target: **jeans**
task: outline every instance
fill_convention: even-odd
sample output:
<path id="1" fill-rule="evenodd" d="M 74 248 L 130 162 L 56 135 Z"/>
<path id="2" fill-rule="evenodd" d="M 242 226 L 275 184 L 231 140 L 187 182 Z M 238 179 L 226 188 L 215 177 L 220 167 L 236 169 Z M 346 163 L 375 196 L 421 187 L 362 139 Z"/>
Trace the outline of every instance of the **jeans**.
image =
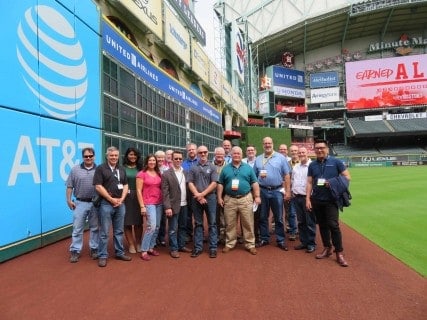
<path id="1" fill-rule="evenodd" d="M 162 213 L 160 221 L 159 229 L 157 239 L 158 242 L 165 242 L 166 230 L 166 223 L 168 219 L 164 213 Z"/>
<path id="2" fill-rule="evenodd" d="M 291 199 L 291 204 L 295 207 L 298 219 L 299 239 L 300 237 L 301 244 L 309 248 L 315 248 L 316 246 L 315 237 L 316 239 L 316 221 L 314 213 L 307 210 L 306 207 L 306 196 L 297 196 Z"/>
<path id="3" fill-rule="evenodd" d="M 179 213 L 174 214 L 170 217 L 168 217 L 168 221 L 169 229 L 168 227 L 169 243 L 170 251 L 177 251 L 185 246 L 186 234 L 186 228 L 187 214 L 188 210 L 187 206 L 181 206 Z"/>
<path id="4" fill-rule="evenodd" d="M 319 229 L 322 241 L 324 247 L 330 247 L 333 245 L 335 248 L 335 252 L 343 252 L 342 241 L 342 236 L 341 231 L 339 225 L 339 212 L 337 204 L 333 202 L 321 201 L 317 201 L 311 198 L 312 207 L 316 217 L 316 221 L 319 225 Z"/>
<path id="5" fill-rule="evenodd" d="M 278 190 L 269 190 L 261 187 L 261 207 L 259 224 L 260 232 L 260 240 L 265 242 L 269 242 L 269 226 L 268 221 L 270 210 L 271 209 L 274 218 L 275 226 L 276 242 L 279 244 L 285 244 L 286 239 L 285 235 L 283 219 L 283 213 L 284 203 L 283 194 Z"/>
<path id="6" fill-rule="evenodd" d="M 292 201 L 285 203 L 285 215 L 289 228 L 289 233 L 293 235 L 296 235 L 298 230 L 297 227 L 297 215 L 295 206 Z"/>
<path id="7" fill-rule="evenodd" d="M 160 225 L 161 217 L 163 213 L 163 204 L 151 205 L 146 205 L 146 228 L 144 232 L 143 238 L 141 242 L 141 251 L 146 252 L 155 247 L 158 233 Z"/>
<path id="8" fill-rule="evenodd" d="M 208 223 L 209 245 L 209 250 L 217 250 L 217 242 L 218 240 L 216 222 L 216 207 L 217 203 L 215 194 L 211 194 L 206 196 L 207 204 L 201 204 L 197 201 L 192 201 L 193 207 L 193 212 L 195 221 L 194 236 L 194 249 L 199 251 L 203 251 L 203 214 L 205 211 L 207 218 Z"/>
<path id="9" fill-rule="evenodd" d="M 90 249 L 98 249 L 99 239 L 98 214 L 97 209 L 93 206 L 91 202 L 84 202 L 75 200 L 75 208 L 73 212 L 73 223 L 72 240 L 69 251 L 75 251 L 79 253 L 81 252 L 83 245 L 83 235 L 86 219 L 88 220 L 90 233 L 89 238 L 89 245 Z"/>
<path id="10" fill-rule="evenodd" d="M 99 258 L 108 258 L 108 252 L 107 250 L 109 238 L 109 231 L 111 224 L 113 228 L 113 235 L 115 252 L 115 256 L 122 256 L 125 254 L 123 244 L 124 227 L 125 207 L 124 203 L 117 207 L 113 207 L 109 202 L 103 199 L 99 208 L 100 238 L 99 240 L 98 255 Z"/>

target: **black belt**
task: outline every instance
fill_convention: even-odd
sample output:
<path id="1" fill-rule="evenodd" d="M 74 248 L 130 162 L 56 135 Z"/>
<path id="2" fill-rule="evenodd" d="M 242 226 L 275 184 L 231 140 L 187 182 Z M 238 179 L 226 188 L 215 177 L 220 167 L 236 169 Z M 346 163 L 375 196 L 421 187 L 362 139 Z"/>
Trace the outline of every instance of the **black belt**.
<path id="1" fill-rule="evenodd" d="M 227 194 L 227 196 L 230 196 L 228 197 L 239 199 L 247 196 L 249 193 L 242 195 L 231 195 Z"/>
<path id="2" fill-rule="evenodd" d="M 283 187 L 281 186 L 283 185 L 273 186 L 266 186 L 260 185 L 261 188 L 266 189 L 271 191 L 272 190 L 278 189 Z"/>
<path id="3" fill-rule="evenodd" d="M 76 200 L 83 202 L 92 202 L 92 198 L 76 198 Z"/>
<path id="4" fill-rule="evenodd" d="M 294 197 L 306 197 L 306 195 L 300 194 L 294 194 Z"/>

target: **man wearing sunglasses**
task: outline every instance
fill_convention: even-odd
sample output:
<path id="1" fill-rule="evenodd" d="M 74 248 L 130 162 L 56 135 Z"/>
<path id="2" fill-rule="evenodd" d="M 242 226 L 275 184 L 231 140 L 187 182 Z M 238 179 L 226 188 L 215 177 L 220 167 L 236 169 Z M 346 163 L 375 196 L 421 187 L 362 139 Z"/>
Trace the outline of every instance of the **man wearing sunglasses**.
<path id="1" fill-rule="evenodd" d="M 97 253 L 99 240 L 98 217 L 97 209 L 92 205 L 92 198 L 96 193 L 95 188 L 92 183 L 96 165 L 94 162 L 95 158 L 95 153 L 93 148 L 86 147 L 82 151 L 83 162 L 81 164 L 74 166 L 71 170 L 66 182 L 66 198 L 68 207 L 73 211 L 73 224 L 72 239 L 70 247 L 70 262 L 75 263 L 79 261 L 80 256 L 83 245 L 83 236 L 85 221 L 88 220 L 90 233 L 89 238 L 90 255 L 92 259 L 97 259 Z M 74 194 L 74 201 L 71 199 Z"/>
<path id="2" fill-rule="evenodd" d="M 209 245 L 209 258 L 217 258 L 217 244 L 216 207 L 216 191 L 218 176 L 215 165 L 208 161 L 208 150 L 206 146 L 202 145 L 197 150 L 199 160 L 197 165 L 191 166 L 188 177 L 188 186 L 193 196 L 193 202 L 192 200 L 194 219 L 195 219 L 194 242 L 194 248 L 191 257 L 198 257 L 203 251 L 203 213 L 206 213 L 208 223 Z"/>

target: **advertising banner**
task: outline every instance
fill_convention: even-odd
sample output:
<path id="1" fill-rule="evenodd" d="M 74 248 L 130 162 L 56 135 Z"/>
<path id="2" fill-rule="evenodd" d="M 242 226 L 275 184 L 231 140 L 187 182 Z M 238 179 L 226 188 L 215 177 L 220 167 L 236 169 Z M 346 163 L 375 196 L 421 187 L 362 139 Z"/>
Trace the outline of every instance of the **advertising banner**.
<path id="1" fill-rule="evenodd" d="M 275 95 L 278 96 L 289 97 L 296 98 L 305 99 L 305 90 L 286 87 L 274 86 L 273 89 Z"/>
<path id="2" fill-rule="evenodd" d="M 100 44 L 99 35 L 84 22 L 75 18 L 73 14 L 57 2 L 52 0 L 3 2 L 0 17 L 4 29 L 0 34 L 0 41 L 2 45 L 2 53 L 0 57 L 0 65 L 2 69 L 0 76 L 0 105 L 40 115 L 84 124 L 95 127 L 100 127 Z M 95 21 L 99 24 L 99 14 L 93 4 L 87 6 L 86 1 L 76 3 L 76 11 L 92 10 L 84 16 L 93 18 L 98 17 Z"/>
<path id="3" fill-rule="evenodd" d="M 305 89 L 304 72 L 302 71 L 287 68 L 279 66 L 271 66 L 266 69 L 266 73 L 272 80 L 272 85 L 282 87 L 288 87 L 300 89 Z"/>
<path id="4" fill-rule="evenodd" d="M 214 64 L 212 61 L 209 61 L 209 85 L 214 89 L 217 94 L 221 96 L 222 90 L 222 79 L 223 79 L 222 75 L 220 71 Z"/>
<path id="5" fill-rule="evenodd" d="M 311 89 L 310 95 L 311 99 L 311 103 L 320 103 L 333 102 L 337 102 L 340 100 L 339 93 L 339 87 L 335 87 L 333 88 L 332 88 Z"/>
<path id="6" fill-rule="evenodd" d="M 192 57 L 191 61 L 192 71 L 196 73 L 204 82 L 209 83 L 209 58 L 198 43 L 194 41 L 192 41 Z"/>
<path id="7" fill-rule="evenodd" d="M 182 25 L 169 8 L 165 5 L 165 44 L 174 51 L 177 55 L 183 62 L 189 66 L 191 65 L 190 58 L 190 36 L 188 30 Z"/>
<path id="8" fill-rule="evenodd" d="M 101 143 L 101 130 L 87 127 L 17 111 L 0 108 L 0 125 L 7 134 L 8 143 L 3 145 L 4 153 L 2 163 L 4 168 L 0 172 L 0 181 L 2 197 L 9 200 L 4 203 L 1 217 L 0 230 L 0 246 L 39 235 L 72 223 L 72 213 L 66 205 L 65 196 L 65 182 L 72 166 L 82 162 L 81 153 L 83 148 L 89 146 L 94 148 L 98 162 L 104 158 L 100 149 Z"/>
<path id="9" fill-rule="evenodd" d="M 102 46 L 105 51 L 148 83 L 158 89 L 209 119 L 217 123 L 222 123 L 221 114 L 215 109 L 210 106 L 189 90 L 182 86 L 163 71 L 156 67 L 137 50 L 132 46 L 117 32 L 113 28 L 108 22 L 103 21 L 102 26 Z"/>
<path id="10" fill-rule="evenodd" d="M 339 81 L 338 72 L 336 71 L 330 71 L 328 72 L 314 73 L 310 74 L 310 88 L 319 88 L 332 87 L 336 87 L 339 85 Z"/>
<path id="11" fill-rule="evenodd" d="M 347 110 L 381 108 L 423 104 L 427 104 L 427 55 L 413 55 L 409 56 L 381 59 L 350 62 L 345 64 L 346 72 L 347 106 Z"/>
<path id="12" fill-rule="evenodd" d="M 122 6 L 126 8 L 128 12 L 132 15 L 141 23 L 150 29 L 159 39 L 163 39 L 162 18 L 162 1 L 154 0 L 145 0 L 141 1 L 129 0 L 115 0 L 111 2 L 119 2 Z"/>
<path id="13" fill-rule="evenodd" d="M 242 84 L 244 81 L 245 74 L 246 54 L 246 48 L 244 39 L 243 35 L 235 21 L 233 21 L 232 26 L 232 44 L 233 42 L 232 49 L 232 60 L 233 70 L 237 76 L 237 78 Z"/>

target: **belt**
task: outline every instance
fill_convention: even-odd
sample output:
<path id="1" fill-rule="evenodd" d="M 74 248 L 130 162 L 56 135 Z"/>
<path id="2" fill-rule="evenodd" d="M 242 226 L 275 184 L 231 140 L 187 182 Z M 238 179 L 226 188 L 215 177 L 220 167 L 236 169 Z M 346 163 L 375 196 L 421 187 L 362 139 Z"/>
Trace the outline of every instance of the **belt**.
<path id="1" fill-rule="evenodd" d="M 294 194 L 294 197 L 306 197 L 306 195 L 300 194 Z"/>
<path id="2" fill-rule="evenodd" d="M 92 198 L 76 198 L 76 200 L 83 202 L 92 202 Z"/>
<path id="3" fill-rule="evenodd" d="M 249 193 L 242 195 L 231 195 L 227 194 L 227 196 L 230 196 L 228 197 L 239 199 L 247 196 Z"/>
<path id="4" fill-rule="evenodd" d="M 266 186 L 260 185 L 261 188 L 266 189 L 271 191 L 272 190 L 278 189 L 283 187 L 281 186 L 283 185 L 273 186 Z"/>

